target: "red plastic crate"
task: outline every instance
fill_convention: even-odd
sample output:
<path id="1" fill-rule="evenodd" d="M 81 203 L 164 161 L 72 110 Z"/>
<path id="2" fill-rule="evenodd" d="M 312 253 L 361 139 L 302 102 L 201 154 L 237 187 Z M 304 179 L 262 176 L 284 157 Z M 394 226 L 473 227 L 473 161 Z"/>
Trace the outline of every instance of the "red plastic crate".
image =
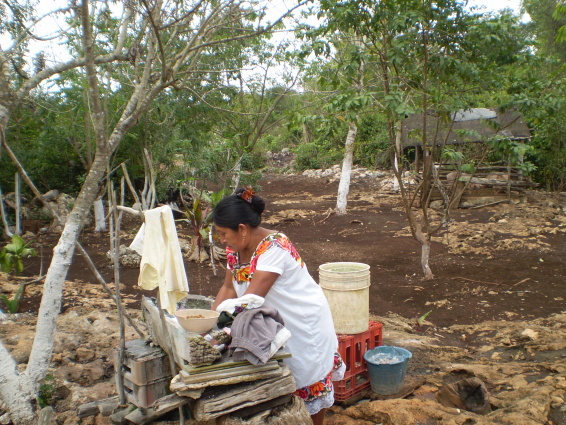
<path id="1" fill-rule="evenodd" d="M 346 371 L 343 380 L 333 382 L 335 392 L 334 397 L 336 401 L 345 401 L 358 394 L 364 389 L 369 387 L 370 383 L 366 363 L 363 357 L 367 351 L 382 345 L 382 325 L 380 322 L 370 321 L 368 330 L 359 334 L 342 334 L 338 335 L 339 349 L 339 353 L 346 365 Z"/>

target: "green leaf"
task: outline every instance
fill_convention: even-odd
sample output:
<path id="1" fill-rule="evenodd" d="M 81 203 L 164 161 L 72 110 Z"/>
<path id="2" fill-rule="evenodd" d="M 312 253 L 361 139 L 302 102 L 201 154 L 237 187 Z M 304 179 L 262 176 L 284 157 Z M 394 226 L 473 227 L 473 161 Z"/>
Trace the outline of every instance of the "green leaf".
<path id="1" fill-rule="evenodd" d="M 418 324 L 421 325 L 425 321 L 427 317 L 432 311 L 431 309 L 430 311 L 426 313 L 417 319 Z"/>

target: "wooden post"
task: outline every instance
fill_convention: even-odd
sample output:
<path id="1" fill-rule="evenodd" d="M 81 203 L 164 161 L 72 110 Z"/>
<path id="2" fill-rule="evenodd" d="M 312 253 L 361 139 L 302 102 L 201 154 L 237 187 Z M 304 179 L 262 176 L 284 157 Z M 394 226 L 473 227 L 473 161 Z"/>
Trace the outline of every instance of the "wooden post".
<path id="1" fill-rule="evenodd" d="M 170 364 L 171 373 L 175 374 L 179 371 L 174 361 L 173 352 L 175 349 L 175 345 L 173 338 L 170 338 L 168 332 L 166 320 L 164 314 L 161 303 L 160 295 L 158 289 L 157 296 L 157 303 L 162 327 L 162 331 L 165 338 L 164 339 L 170 343 L 167 347 L 162 347 L 167 354 Z M 179 405 L 179 425 L 185 425 L 183 407 Z"/>
<path id="2" fill-rule="evenodd" d="M 415 156 L 414 165 L 415 173 L 418 174 L 420 169 L 421 158 L 421 147 L 418 145 L 416 145 L 415 148 Z"/>
<path id="3" fill-rule="evenodd" d="M 109 213 L 110 246 L 113 253 L 114 278 L 115 284 L 115 298 L 118 310 L 120 338 L 119 354 L 115 366 L 116 370 L 119 371 L 116 375 L 116 384 L 121 404 L 125 404 L 126 400 L 122 370 L 123 368 L 123 361 L 125 350 L 125 332 L 124 321 L 122 311 L 120 287 L 120 278 L 119 274 L 120 266 L 119 258 L 120 226 L 120 218 L 116 204 L 116 195 L 114 189 L 114 185 L 111 180 L 108 189 Z"/>
<path id="4" fill-rule="evenodd" d="M 510 202 L 511 196 L 511 156 L 509 155 L 507 162 L 507 198 Z"/>
<path id="5" fill-rule="evenodd" d="M 7 237 L 11 238 L 13 235 L 9 228 L 9 224 L 8 224 L 6 212 L 4 208 L 3 195 L 1 188 L 0 189 L 0 213 L 2 220 L 4 228 L 4 233 Z"/>
<path id="6" fill-rule="evenodd" d="M 21 216 L 21 178 L 19 172 L 16 172 L 15 177 L 15 203 L 16 207 L 15 214 L 15 229 L 14 233 L 18 235 L 22 235 Z"/>

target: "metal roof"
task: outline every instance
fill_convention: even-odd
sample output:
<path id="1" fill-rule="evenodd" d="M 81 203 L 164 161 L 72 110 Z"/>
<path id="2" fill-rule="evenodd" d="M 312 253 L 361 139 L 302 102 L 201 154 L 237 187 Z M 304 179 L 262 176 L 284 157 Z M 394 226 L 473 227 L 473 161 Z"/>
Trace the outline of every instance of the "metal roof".
<path id="1" fill-rule="evenodd" d="M 512 110 L 500 112 L 493 108 L 475 108 L 467 110 L 460 110 L 452 115 L 452 127 L 446 138 L 448 124 L 442 123 L 438 125 L 438 118 L 432 114 L 428 114 L 427 119 L 428 142 L 431 144 L 442 145 L 446 139 L 446 144 L 476 143 L 484 141 L 496 135 L 500 135 L 513 140 L 520 140 L 530 138 L 531 133 L 523 117 L 517 112 Z M 423 114 L 416 114 L 404 119 L 402 126 L 402 138 L 403 146 L 422 146 Z M 457 130 L 467 130 L 467 134 L 459 134 Z"/>

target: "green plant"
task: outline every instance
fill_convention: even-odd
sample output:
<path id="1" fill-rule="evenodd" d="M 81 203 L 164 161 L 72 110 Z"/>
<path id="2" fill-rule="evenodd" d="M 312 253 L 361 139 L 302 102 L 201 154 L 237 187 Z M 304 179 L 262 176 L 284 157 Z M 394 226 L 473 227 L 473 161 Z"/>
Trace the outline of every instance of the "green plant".
<path id="1" fill-rule="evenodd" d="M 53 374 L 48 374 L 45 378 L 44 382 L 40 387 L 38 398 L 39 407 L 43 408 L 52 404 L 54 400 L 56 386 L 55 388 L 55 380 Z"/>
<path id="2" fill-rule="evenodd" d="M 429 311 L 415 320 L 415 326 L 417 330 L 417 331 L 422 332 L 422 326 L 427 317 L 432 311 L 431 309 L 430 311 Z"/>
<path id="3" fill-rule="evenodd" d="M 12 299 L 7 298 L 5 295 L 0 295 L 0 299 L 3 301 L 6 306 L 9 313 L 14 314 L 18 312 L 20 302 L 23 297 L 24 292 L 26 284 L 21 284 L 15 293 Z"/>
<path id="4" fill-rule="evenodd" d="M 201 250 L 203 246 L 203 241 L 207 236 L 210 230 L 212 208 L 228 193 L 229 189 L 221 189 L 223 190 L 209 194 L 204 191 L 201 191 L 198 198 L 193 201 L 192 205 L 189 205 L 183 202 L 184 211 L 182 211 L 185 217 L 177 221 L 183 221 L 189 224 L 193 232 L 193 237 L 196 238 L 198 250 Z"/>
<path id="5" fill-rule="evenodd" d="M 12 242 L 7 244 L 0 253 L 0 264 L 1 270 L 8 273 L 14 270 L 14 275 L 22 272 L 24 268 L 23 259 L 28 257 L 37 255 L 37 252 L 33 249 L 28 247 L 30 242 L 24 243 L 23 239 L 18 235 L 13 235 Z"/>

